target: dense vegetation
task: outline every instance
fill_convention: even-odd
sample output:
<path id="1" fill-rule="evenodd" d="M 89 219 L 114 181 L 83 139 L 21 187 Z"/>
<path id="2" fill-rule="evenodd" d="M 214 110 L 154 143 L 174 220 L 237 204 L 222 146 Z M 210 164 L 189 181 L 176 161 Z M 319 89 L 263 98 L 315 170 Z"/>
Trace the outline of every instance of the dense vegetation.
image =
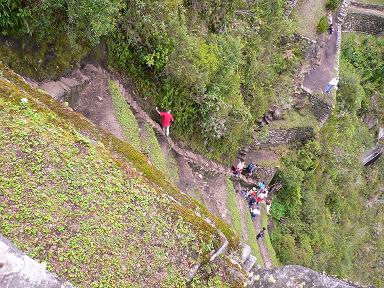
<path id="1" fill-rule="evenodd" d="M 383 90 L 384 74 L 384 39 L 370 36 L 357 36 L 352 34 L 343 36 L 340 83 L 340 88 L 337 94 L 337 106 L 333 114 L 321 131 L 319 139 L 311 141 L 297 152 L 286 157 L 278 177 L 284 184 L 284 188 L 274 201 L 272 210 L 277 226 L 272 236 L 274 246 L 282 263 L 297 263 L 344 277 L 367 283 L 375 283 L 379 287 L 384 284 L 383 274 L 380 270 L 380 253 L 384 246 L 384 238 L 380 228 L 384 219 L 382 203 L 374 202 L 382 195 L 384 179 L 384 159 L 379 160 L 374 166 L 365 168 L 359 163 L 362 152 L 374 146 L 375 131 L 369 131 L 361 119 L 365 115 L 373 115 L 383 125 L 384 107 Z"/>
<path id="2" fill-rule="evenodd" d="M 133 78 L 147 101 L 150 110 L 156 105 L 165 108 L 171 108 L 176 118 L 174 133 L 185 142 L 217 159 L 229 162 L 239 148 L 248 138 L 255 122 L 277 98 L 281 101 L 291 93 L 292 73 L 300 60 L 301 44 L 292 41 L 293 23 L 284 16 L 285 0 L 265 0 L 249 3 L 242 1 L 183 1 L 179 0 L 137 1 L 107 0 L 55 1 L 17 1 L 1 0 L 5 11 L 1 16 L 0 27 L 3 34 L 18 37 L 32 36 L 44 53 L 38 54 L 39 61 L 27 58 L 21 53 L 15 58 L 6 51 L 2 51 L 13 69 L 28 65 L 31 69 L 23 69 L 33 74 L 34 68 L 54 70 L 52 64 L 65 58 L 67 65 L 57 65 L 62 69 L 67 69 L 72 60 L 76 61 L 104 37 L 108 42 L 109 64 Z M 68 55 L 59 49 L 65 45 Z M 57 58 L 49 57 L 54 52 Z M 39 76 L 47 76 L 46 72 Z"/>

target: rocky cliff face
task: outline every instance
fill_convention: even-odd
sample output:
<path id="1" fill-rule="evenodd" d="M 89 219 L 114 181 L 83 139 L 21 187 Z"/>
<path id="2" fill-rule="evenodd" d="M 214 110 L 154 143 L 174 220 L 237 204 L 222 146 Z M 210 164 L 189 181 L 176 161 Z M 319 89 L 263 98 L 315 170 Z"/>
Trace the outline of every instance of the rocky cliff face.
<path id="1" fill-rule="evenodd" d="M 358 286 L 326 275 L 301 266 L 295 265 L 288 265 L 286 266 L 276 267 L 272 269 L 265 269 L 259 270 L 260 273 L 254 276 L 257 279 L 251 287 L 254 288 L 262 288 L 266 287 L 271 288 L 285 287 L 300 288 L 308 287 L 335 288 L 345 288 L 360 287 Z"/>

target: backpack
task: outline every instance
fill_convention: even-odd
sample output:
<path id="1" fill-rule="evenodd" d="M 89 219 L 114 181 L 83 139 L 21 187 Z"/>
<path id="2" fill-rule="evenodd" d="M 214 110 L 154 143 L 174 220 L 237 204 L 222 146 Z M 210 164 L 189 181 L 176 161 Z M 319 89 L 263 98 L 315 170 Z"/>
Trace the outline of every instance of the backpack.
<path id="1" fill-rule="evenodd" d="M 249 172 L 253 172 L 256 168 L 256 165 L 254 163 L 250 163 L 247 168 L 247 169 Z"/>

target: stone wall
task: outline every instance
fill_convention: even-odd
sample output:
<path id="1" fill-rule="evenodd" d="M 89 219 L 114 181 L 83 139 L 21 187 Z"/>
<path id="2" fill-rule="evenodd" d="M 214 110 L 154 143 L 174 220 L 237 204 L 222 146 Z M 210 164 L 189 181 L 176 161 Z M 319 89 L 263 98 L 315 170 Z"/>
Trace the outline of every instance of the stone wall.
<path id="1" fill-rule="evenodd" d="M 285 144 L 298 143 L 302 143 L 311 138 L 314 137 L 314 131 L 312 127 L 295 127 L 297 128 L 285 129 L 278 129 L 270 131 L 266 140 L 262 140 L 256 139 L 254 144 L 264 146 L 273 146 Z"/>
<path id="2" fill-rule="evenodd" d="M 298 2 L 298 0 L 287 0 L 285 12 L 285 15 L 288 16 L 290 15 L 297 4 Z"/>
<path id="3" fill-rule="evenodd" d="M 348 13 L 342 26 L 342 32 L 362 32 L 375 35 L 384 33 L 384 17 L 379 16 L 379 15 L 354 12 L 348 12 Z"/>
<path id="4" fill-rule="evenodd" d="M 382 11 L 384 11 L 384 5 L 373 4 L 363 3 L 352 1 L 350 4 L 356 7 L 368 9 Z"/>
<path id="5" fill-rule="evenodd" d="M 342 32 L 361 32 L 375 35 L 384 33 L 384 5 L 369 4 L 357 2 L 349 2 L 349 7 L 344 20 L 342 24 Z"/>
<path id="6" fill-rule="evenodd" d="M 329 104 L 321 100 L 317 97 L 315 95 L 309 94 L 308 93 L 308 97 L 311 108 L 314 114 L 319 121 L 322 126 L 327 120 L 331 114 L 333 109 L 332 105 Z"/>

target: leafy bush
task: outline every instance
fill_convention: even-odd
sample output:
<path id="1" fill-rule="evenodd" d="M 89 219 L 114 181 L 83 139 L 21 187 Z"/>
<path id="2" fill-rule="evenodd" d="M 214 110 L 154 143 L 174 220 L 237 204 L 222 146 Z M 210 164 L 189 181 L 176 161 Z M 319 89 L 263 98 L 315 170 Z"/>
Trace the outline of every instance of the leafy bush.
<path id="1" fill-rule="evenodd" d="M 341 109 L 347 110 L 353 114 L 361 108 L 361 104 L 365 96 L 364 88 L 360 85 L 360 81 L 361 81 L 360 77 L 356 72 L 354 67 L 349 63 L 344 60 L 341 61 L 342 73 L 342 77 L 339 85 L 340 89 L 337 95 L 337 99 L 339 103 Z"/>
<path id="2" fill-rule="evenodd" d="M 0 0 L 0 30 L 2 35 L 6 35 L 18 32 L 25 33 L 25 32 L 29 33 L 29 27 L 27 19 L 29 18 L 30 12 L 27 8 L 23 7 L 21 0 Z"/>
<path id="3" fill-rule="evenodd" d="M 292 23 L 284 15 L 284 4 L 280 1 L 261 1 L 251 4 L 241 4 L 237 1 L 207 2 L 191 6 L 180 1 L 146 1 L 132 1 L 126 10 L 121 24 L 122 30 L 109 41 L 110 51 L 110 65 L 117 67 L 134 76 L 142 91 L 152 103 L 165 108 L 171 108 L 177 119 L 174 126 L 175 135 L 190 144 L 190 146 L 218 160 L 229 162 L 236 154 L 239 147 L 248 140 L 256 119 L 265 113 L 277 94 L 289 96 L 289 87 L 292 79 L 288 76 L 299 63 L 300 45 L 280 41 L 283 35 L 291 35 L 293 31 Z M 232 12 L 239 9 L 248 9 L 255 12 L 255 18 L 243 18 L 237 16 Z M 226 33 L 215 33 L 226 26 Z M 284 56 L 288 49 L 291 56 Z M 276 51 L 267 47 L 277 47 Z"/>
<path id="4" fill-rule="evenodd" d="M 317 32 L 320 33 L 326 32 L 327 31 L 329 26 L 328 23 L 327 16 L 322 16 L 319 21 L 317 28 Z"/>
<path id="5" fill-rule="evenodd" d="M 327 0 L 326 7 L 327 9 L 331 10 L 335 10 L 339 7 L 340 3 L 340 0 Z"/>

